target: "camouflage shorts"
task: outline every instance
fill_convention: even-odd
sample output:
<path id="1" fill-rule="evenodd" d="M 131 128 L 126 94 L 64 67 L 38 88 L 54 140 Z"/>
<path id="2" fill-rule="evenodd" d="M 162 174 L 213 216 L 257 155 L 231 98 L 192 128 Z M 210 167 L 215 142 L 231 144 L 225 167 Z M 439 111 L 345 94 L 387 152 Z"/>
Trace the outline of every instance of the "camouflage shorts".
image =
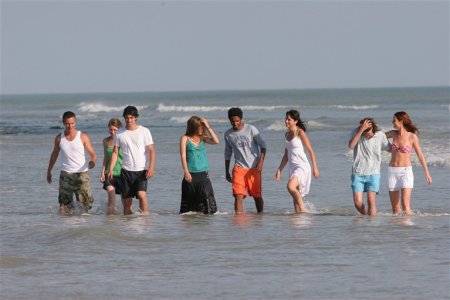
<path id="1" fill-rule="evenodd" d="M 89 177 L 88 172 L 76 173 L 70 173 L 63 171 L 61 171 L 59 182 L 59 204 L 72 208 L 74 207 L 73 202 L 73 194 L 75 194 L 76 198 L 87 210 L 91 209 L 94 201 L 90 186 Z"/>

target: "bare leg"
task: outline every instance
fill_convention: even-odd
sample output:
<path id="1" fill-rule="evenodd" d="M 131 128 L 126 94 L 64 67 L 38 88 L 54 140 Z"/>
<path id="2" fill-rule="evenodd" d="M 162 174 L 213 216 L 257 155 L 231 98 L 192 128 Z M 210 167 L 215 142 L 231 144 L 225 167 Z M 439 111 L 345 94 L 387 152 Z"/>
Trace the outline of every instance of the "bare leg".
<path id="1" fill-rule="evenodd" d="M 406 215 L 411 215 L 412 213 L 410 202 L 411 198 L 412 190 L 411 188 L 403 188 L 401 192 L 401 202 L 403 213 Z"/>
<path id="2" fill-rule="evenodd" d="M 299 184 L 297 179 L 294 175 L 289 181 L 287 185 L 287 188 L 293 199 L 295 211 L 296 213 L 300 213 L 305 212 L 304 204 L 303 199 L 300 193 L 299 188 Z"/>
<path id="3" fill-rule="evenodd" d="M 235 195 L 235 214 L 243 214 L 243 195 Z"/>
<path id="4" fill-rule="evenodd" d="M 147 215 L 148 214 L 148 210 L 147 193 L 144 191 L 138 191 L 137 193 L 137 197 L 139 201 L 139 205 L 140 211 L 142 214 Z"/>
<path id="5" fill-rule="evenodd" d="M 264 202 L 262 197 L 255 197 L 254 199 L 256 208 L 258 213 L 262 213 L 263 212 Z"/>
<path id="6" fill-rule="evenodd" d="M 59 210 L 59 212 L 61 215 L 65 215 L 69 214 L 70 210 L 71 209 L 67 206 L 61 204 Z"/>
<path id="7" fill-rule="evenodd" d="M 114 214 L 115 212 L 115 189 L 113 186 L 109 186 L 107 187 L 108 199 L 107 209 L 106 213 L 109 214 Z"/>
<path id="8" fill-rule="evenodd" d="M 357 211 L 363 215 L 366 215 L 367 213 L 363 201 L 363 192 L 354 192 L 353 195 L 354 205 Z"/>
<path id="9" fill-rule="evenodd" d="M 377 212 L 376 205 L 376 192 L 370 191 L 368 191 L 367 194 L 368 211 L 368 215 L 371 216 L 376 216 Z"/>
<path id="10" fill-rule="evenodd" d="M 132 198 L 124 198 L 123 200 L 122 198 L 123 206 L 124 215 L 129 215 L 133 213 L 131 209 L 132 202 Z"/>
<path id="11" fill-rule="evenodd" d="M 389 191 L 390 200 L 391 202 L 392 210 L 394 214 L 397 214 L 401 212 L 400 203 L 400 191 Z"/>

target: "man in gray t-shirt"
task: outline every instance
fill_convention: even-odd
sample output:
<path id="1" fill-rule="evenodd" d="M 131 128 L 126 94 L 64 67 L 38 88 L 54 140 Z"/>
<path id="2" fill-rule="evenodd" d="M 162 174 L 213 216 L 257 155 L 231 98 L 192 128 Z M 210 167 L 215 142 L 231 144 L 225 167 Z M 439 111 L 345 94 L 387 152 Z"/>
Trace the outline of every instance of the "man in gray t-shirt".
<path id="1" fill-rule="evenodd" d="M 243 214 L 243 199 L 248 195 L 253 197 L 255 202 L 256 208 L 258 213 L 263 211 L 264 204 L 261 191 L 261 174 L 263 167 L 266 150 L 266 145 L 259 132 L 254 126 L 244 123 L 242 119 L 244 114 L 240 108 L 231 108 L 228 112 L 228 117 L 232 127 L 224 133 L 225 147 L 225 168 L 227 181 L 231 182 L 235 199 L 235 210 L 236 214 Z M 230 159 L 234 153 L 235 164 L 233 168 L 233 176 L 230 175 Z"/>
<path id="2" fill-rule="evenodd" d="M 380 185 L 380 176 L 381 150 L 389 151 L 389 143 L 385 134 L 379 130 L 375 122 L 372 118 L 365 118 L 360 121 L 360 126 L 353 131 L 348 145 L 350 149 L 353 149 L 353 155 L 354 159 L 352 169 L 352 185 L 354 204 L 356 209 L 362 214 L 376 215 L 376 195 L 379 191 Z M 366 210 L 363 201 L 363 193 L 367 191 L 367 198 L 368 210 Z"/>

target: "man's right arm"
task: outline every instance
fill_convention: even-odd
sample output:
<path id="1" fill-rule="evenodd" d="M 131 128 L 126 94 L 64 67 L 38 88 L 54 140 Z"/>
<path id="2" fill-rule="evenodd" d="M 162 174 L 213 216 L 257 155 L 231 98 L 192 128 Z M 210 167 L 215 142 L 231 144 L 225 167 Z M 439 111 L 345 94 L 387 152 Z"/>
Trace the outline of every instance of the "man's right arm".
<path id="1" fill-rule="evenodd" d="M 60 149 L 60 144 L 61 136 L 58 134 L 55 138 L 53 151 L 52 152 L 49 161 L 47 173 L 47 181 L 50 185 L 52 181 L 52 174 L 51 172 L 54 165 L 59 155 Z"/>

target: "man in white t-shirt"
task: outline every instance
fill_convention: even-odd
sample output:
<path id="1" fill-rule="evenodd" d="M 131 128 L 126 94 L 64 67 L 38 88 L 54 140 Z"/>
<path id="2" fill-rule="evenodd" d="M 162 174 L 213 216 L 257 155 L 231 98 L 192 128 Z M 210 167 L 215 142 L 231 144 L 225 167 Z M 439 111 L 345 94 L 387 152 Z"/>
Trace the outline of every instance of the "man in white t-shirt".
<path id="1" fill-rule="evenodd" d="M 113 169 L 117 160 L 118 153 L 120 148 L 123 154 L 121 177 L 122 181 L 122 197 L 124 209 L 124 215 L 132 214 L 131 204 L 134 196 L 139 200 L 139 205 L 140 213 L 144 214 L 148 214 L 147 194 L 147 182 L 149 178 L 153 176 L 155 161 L 155 153 L 152 136 L 149 129 L 137 124 L 137 119 L 139 115 L 135 106 L 127 106 L 124 110 L 123 115 L 125 122 L 125 128 L 117 133 L 114 140 L 115 145 L 110 164 L 109 177 L 113 178 Z"/>

